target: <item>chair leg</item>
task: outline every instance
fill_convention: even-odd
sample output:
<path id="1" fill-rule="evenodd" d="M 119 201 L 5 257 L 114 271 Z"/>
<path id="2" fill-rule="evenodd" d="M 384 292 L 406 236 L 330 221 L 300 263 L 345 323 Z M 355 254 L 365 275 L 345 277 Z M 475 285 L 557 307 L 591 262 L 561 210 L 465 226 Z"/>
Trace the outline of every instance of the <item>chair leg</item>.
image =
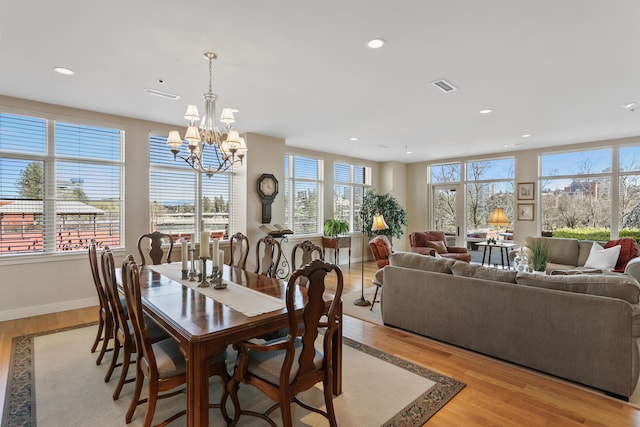
<path id="1" fill-rule="evenodd" d="M 149 427 L 152 425 L 152 421 L 154 416 L 158 395 L 158 391 L 157 384 L 154 388 L 152 383 L 150 383 L 149 390 L 149 394 L 147 404 L 147 409 L 144 422 L 144 427 Z"/>
<path id="2" fill-rule="evenodd" d="M 132 419 L 139 402 L 141 392 L 144 380 L 144 376 L 142 371 L 139 365 L 139 358 L 136 361 L 136 378 L 135 387 L 132 399 L 128 410 L 126 416 L 126 423 L 129 424 Z"/>
<path id="3" fill-rule="evenodd" d="M 283 427 L 291 427 L 293 426 L 292 419 L 291 402 L 287 401 L 281 400 L 280 405 L 281 415 L 282 417 Z"/>
<path id="4" fill-rule="evenodd" d="M 240 414 L 240 406 L 238 396 L 239 382 L 234 378 L 236 377 L 231 377 L 226 386 L 227 392 L 226 394 L 231 397 L 232 403 L 234 407 L 234 416 L 230 424 L 230 425 L 235 426 L 239 420 Z M 226 407 L 226 400 L 227 396 L 224 397 L 223 407 Z"/>
<path id="5" fill-rule="evenodd" d="M 376 301 L 377 295 L 380 288 L 381 287 L 377 286 L 376 287 L 374 294 L 374 295 L 370 309 L 371 312 Z"/>
<path id="6" fill-rule="evenodd" d="M 331 427 L 337 427 L 337 423 L 333 403 L 333 397 L 332 393 L 333 387 L 332 372 L 328 370 L 327 375 L 327 379 L 323 383 L 325 403 L 327 415 L 329 422 Z"/>
<path id="7" fill-rule="evenodd" d="M 110 321 L 108 320 L 104 322 L 104 335 L 102 344 L 100 352 L 96 361 L 96 365 L 100 365 L 105 354 L 108 348 L 109 341 L 113 338 L 113 328 Z"/>
<path id="8" fill-rule="evenodd" d="M 113 394 L 113 400 L 118 400 L 119 396 L 127 377 L 129 365 L 130 365 L 131 351 L 130 345 L 123 346 L 124 351 L 123 356 L 122 367 L 119 380 Z"/>
<path id="9" fill-rule="evenodd" d="M 114 342 L 112 358 L 111 362 L 104 379 L 105 382 L 109 382 L 113 373 L 115 367 L 116 367 L 119 355 L 121 345 L 118 339 L 114 337 Z"/>
<path id="10" fill-rule="evenodd" d="M 93 344 L 91 348 L 91 353 L 94 353 L 97 347 L 98 343 L 102 340 L 103 340 L 102 335 L 104 329 L 105 323 L 103 317 L 102 319 L 102 314 L 100 314 L 99 325 L 97 333 Z M 105 333 L 105 337 L 106 339 L 106 335 Z"/>

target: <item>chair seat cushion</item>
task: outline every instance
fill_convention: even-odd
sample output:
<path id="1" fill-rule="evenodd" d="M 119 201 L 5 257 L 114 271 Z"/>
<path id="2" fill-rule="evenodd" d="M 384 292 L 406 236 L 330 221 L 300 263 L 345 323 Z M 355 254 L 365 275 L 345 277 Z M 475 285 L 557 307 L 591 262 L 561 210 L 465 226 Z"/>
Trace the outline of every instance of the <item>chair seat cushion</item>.
<path id="1" fill-rule="evenodd" d="M 167 378 L 179 375 L 182 375 L 186 373 L 186 362 L 183 354 L 180 349 L 178 342 L 171 338 L 169 338 L 152 344 L 152 348 L 155 356 L 159 375 L 160 378 Z M 226 362 L 226 352 L 222 352 L 209 360 L 210 366 Z"/>
<path id="2" fill-rule="evenodd" d="M 279 377 L 283 364 L 286 350 L 280 350 L 260 352 L 248 350 L 248 371 L 253 375 L 261 378 L 275 385 L 279 385 Z M 290 384 L 295 378 L 299 368 L 298 361 L 302 348 L 302 341 L 297 337 L 294 344 L 295 350 L 294 362 L 289 377 Z M 316 349 L 314 360 L 314 366 L 318 369 L 322 369 L 323 355 Z M 266 342 L 265 345 L 277 341 Z"/>

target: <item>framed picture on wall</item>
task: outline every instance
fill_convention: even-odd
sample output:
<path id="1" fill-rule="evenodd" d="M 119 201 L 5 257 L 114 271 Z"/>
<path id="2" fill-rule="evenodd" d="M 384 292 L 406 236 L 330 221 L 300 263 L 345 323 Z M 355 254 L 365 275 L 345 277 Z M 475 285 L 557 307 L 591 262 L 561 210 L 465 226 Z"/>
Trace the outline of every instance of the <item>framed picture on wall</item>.
<path id="1" fill-rule="evenodd" d="M 517 190 L 518 200 L 534 200 L 534 196 L 535 182 L 527 182 L 525 183 L 518 183 Z"/>
<path id="2" fill-rule="evenodd" d="M 534 221 L 534 204 L 522 203 L 518 203 L 517 206 L 518 211 L 517 212 L 517 219 L 521 221 Z"/>

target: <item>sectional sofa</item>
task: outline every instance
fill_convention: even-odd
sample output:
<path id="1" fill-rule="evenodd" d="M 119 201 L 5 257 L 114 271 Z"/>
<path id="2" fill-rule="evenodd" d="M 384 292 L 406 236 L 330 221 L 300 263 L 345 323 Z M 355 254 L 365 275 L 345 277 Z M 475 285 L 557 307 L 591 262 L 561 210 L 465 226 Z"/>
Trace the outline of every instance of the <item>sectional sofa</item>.
<path id="1" fill-rule="evenodd" d="M 390 255 L 390 264 L 382 270 L 384 286 L 381 304 L 383 321 L 386 325 L 396 327 L 602 390 L 617 397 L 628 398 L 635 389 L 639 374 L 640 286 L 633 277 L 623 274 L 616 275 L 590 274 L 558 276 L 502 270 L 443 258 L 429 257 L 412 253 L 398 252 Z"/>

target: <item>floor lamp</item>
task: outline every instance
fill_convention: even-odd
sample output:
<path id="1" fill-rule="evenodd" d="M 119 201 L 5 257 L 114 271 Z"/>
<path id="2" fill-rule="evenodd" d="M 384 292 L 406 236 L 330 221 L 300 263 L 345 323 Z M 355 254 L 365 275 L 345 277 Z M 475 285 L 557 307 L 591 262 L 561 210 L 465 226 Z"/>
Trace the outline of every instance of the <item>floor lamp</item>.
<path id="1" fill-rule="evenodd" d="M 368 306 L 372 303 L 364 298 L 364 264 L 365 242 L 365 234 L 364 221 L 363 219 L 362 228 L 362 249 L 361 272 L 361 297 L 355 300 L 354 304 L 358 306 Z M 381 214 L 377 214 L 373 216 L 372 223 L 371 231 L 378 231 L 383 230 L 389 228 Z"/>

